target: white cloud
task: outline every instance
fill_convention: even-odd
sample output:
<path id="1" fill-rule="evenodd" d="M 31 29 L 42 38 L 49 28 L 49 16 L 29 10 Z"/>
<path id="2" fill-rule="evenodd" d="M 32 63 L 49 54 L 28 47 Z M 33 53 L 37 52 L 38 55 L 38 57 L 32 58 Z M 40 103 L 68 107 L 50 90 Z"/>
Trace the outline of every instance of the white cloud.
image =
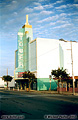
<path id="1" fill-rule="evenodd" d="M 62 13 L 60 14 L 61 18 L 63 15 L 64 17 L 68 15 L 66 13 Z"/>
<path id="2" fill-rule="evenodd" d="M 17 15 L 17 12 L 14 12 L 13 15 Z"/>
<path id="3" fill-rule="evenodd" d="M 51 20 L 51 17 L 47 17 L 49 18 L 46 18 L 42 20 L 38 21 L 38 23 L 40 23 Z"/>
<path id="4" fill-rule="evenodd" d="M 16 1 L 12 1 L 12 3 L 16 4 L 18 2 Z"/>
<path id="5" fill-rule="evenodd" d="M 55 22 L 51 22 L 50 25 L 62 24 L 69 24 L 69 22 L 67 21 L 61 20 L 59 20 Z"/>
<path id="6" fill-rule="evenodd" d="M 63 23 L 68 24 L 70 23 L 68 21 L 60 20 L 55 23 L 58 23 L 63 24 L 61 23 L 65 24 Z"/>
<path id="7" fill-rule="evenodd" d="M 34 10 L 31 8 L 25 7 L 23 11 L 24 12 L 32 12 Z"/>
<path id="8" fill-rule="evenodd" d="M 33 9 L 28 7 L 26 7 L 21 10 L 23 11 L 20 11 L 20 14 L 18 14 L 19 17 L 22 21 L 26 14 L 28 14 L 33 13 Z"/>
<path id="9" fill-rule="evenodd" d="M 68 7 L 73 7 L 71 8 L 76 7 L 78 8 L 78 4 L 67 4 Z"/>
<path id="10" fill-rule="evenodd" d="M 44 15 L 48 15 L 54 13 L 51 11 L 41 11 L 40 14 Z"/>
<path id="11" fill-rule="evenodd" d="M 57 22 L 52 22 L 48 25 L 55 25 L 56 23 Z"/>
<path id="12" fill-rule="evenodd" d="M 56 16 L 49 17 L 42 20 L 38 21 L 38 23 L 47 22 L 53 20 L 51 21 L 58 19 L 60 17 L 58 15 L 54 15 Z"/>
<path id="13" fill-rule="evenodd" d="M 33 29 L 35 33 L 41 32 L 39 31 L 45 27 L 43 26 L 38 25 L 38 27 Z"/>
<path id="14" fill-rule="evenodd" d="M 55 2 L 57 3 L 62 3 L 64 1 L 62 0 L 58 1 Z"/>
<path id="15" fill-rule="evenodd" d="M 52 6 L 59 3 L 62 3 L 64 1 L 62 0 L 58 1 L 54 2 L 56 3 L 48 4 L 44 5 L 43 7 L 47 9 L 47 8 L 51 8 L 55 6 Z"/>
<path id="16" fill-rule="evenodd" d="M 63 23 L 63 27 L 65 23 L 65 25 L 69 24 L 69 21 L 64 20 L 60 19 L 60 15 L 59 18 L 60 20 L 55 21 L 57 22 L 50 22 L 49 26 L 50 25 L 58 25 L 56 24 L 62 25 Z"/>
<path id="17" fill-rule="evenodd" d="M 73 20 L 76 22 L 77 22 L 76 28 L 78 25 L 78 18 Z"/>
<path id="18" fill-rule="evenodd" d="M 38 6 L 42 5 L 40 3 L 36 2 L 35 2 L 33 4 Z"/>
<path id="19" fill-rule="evenodd" d="M 73 4 L 73 6 L 78 8 L 78 4 Z"/>
<path id="20" fill-rule="evenodd" d="M 43 4 L 42 6 L 41 3 L 37 2 L 34 2 L 34 5 L 36 5 L 34 8 L 34 10 L 43 10 L 44 8 Z"/>
<path id="21" fill-rule="evenodd" d="M 36 20 L 38 18 L 34 16 L 37 16 L 39 14 L 34 12 L 32 13 L 30 13 L 31 18 L 32 16 L 35 17 Z M 32 20 L 33 19 L 29 20 L 32 21 Z"/>
<path id="22" fill-rule="evenodd" d="M 44 9 L 43 6 L 39 5 L 41 6 L 35 7 L 34 6 L 34 10 L 43 10 Z"/>
<path id="23" fill-rule="evenodd" d="M 68 7 L 66 5 L 62 5 L 59 7 L 54 7 L 57 9 L 62 9 Z"/>
<path id="24" fill-rule="evenodd" d="M 52 8 L 54 6 L 51 4 L 47 5 L 42 6 L 47 9 L 48 8 Z"/>
<path id="25" fill-rule="evenodd" d="M 58 7 L 54 7 L 58 10 L 60 10 L 66 8 L 77 7 L 78 9 L 78 4 L 69 4 L 65 5 L 62 5 Z"/>
<path id="26" fill-rule="evenodd" d="M 57 28 L 61 29 L 59 28 L 64 28 L 72 25 L 69 23 L 68 24 L 64 24 L 59 26 L 53 27 L 53 29 L 59 29 Z"/>
<path id="27" fill-rule="evenodd" d="M 62 3 L 64 1 L 62 0 L 58 0 L 60 1 L 56 1 L 54 4 Z"/>
<path id="28" fill-rule="evenodd" d="M 66 14 L 70 16 L 73 15 L 78 15 L 78 12 L 74 12 L 76 13 L 72 13 Z"/>
<path id="29" fill-rule="evenodd" d="M 65 35 L 67 35 L 72 34 L 78 32 L 76 30 L 72 30 L 70 31 L 65 33 Z"/>

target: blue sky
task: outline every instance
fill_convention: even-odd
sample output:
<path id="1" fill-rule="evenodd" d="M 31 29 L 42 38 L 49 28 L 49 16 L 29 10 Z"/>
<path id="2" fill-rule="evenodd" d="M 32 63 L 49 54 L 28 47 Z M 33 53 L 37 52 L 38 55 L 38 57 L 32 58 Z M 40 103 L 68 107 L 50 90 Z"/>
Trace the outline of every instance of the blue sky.
<path id="1" fill-rule="evenodd" d="M 8 69 L 8 74 L 13 75 L 14 75 L 14 73 L 15 51 L 17 48 L 17 33 L 20 28 L 25 24 L 26 18 L 26 14 L 30 15 L 29 16 L 29 24 L 32 25 L 33 29 L 33 39 L 38 38 L 36 37 L 45 38 L 58 39 L 62 38 L 66 40 L 70 40 L 77 41 L 78 43 L 78 0 L 0 0 L 0 76 L 7 74 L 7 67 Z"/>

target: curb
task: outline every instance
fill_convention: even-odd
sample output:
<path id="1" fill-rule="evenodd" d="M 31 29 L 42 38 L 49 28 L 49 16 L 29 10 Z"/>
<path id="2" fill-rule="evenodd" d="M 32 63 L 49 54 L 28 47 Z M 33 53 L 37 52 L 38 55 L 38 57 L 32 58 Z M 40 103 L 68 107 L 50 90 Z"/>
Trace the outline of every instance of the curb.
<path id="1" fill-rule="evenodd" d="M 62 93 L 64 92 L 59 93 L 56 91 L 42 91 L 32 90 L 28 91 L 24 90 L 18 90 L 20 91 L 16 90 L 4 90 L 7 91 L 11 91 L 24 92 L 33 92 L 37 93 L 50 94 L 54 94 L 67 95 L 73 95 L 73 93 L 66 92 Z M 76 92 L 74 96 L 78 96 L 78 92 L 77 94 Z"/>

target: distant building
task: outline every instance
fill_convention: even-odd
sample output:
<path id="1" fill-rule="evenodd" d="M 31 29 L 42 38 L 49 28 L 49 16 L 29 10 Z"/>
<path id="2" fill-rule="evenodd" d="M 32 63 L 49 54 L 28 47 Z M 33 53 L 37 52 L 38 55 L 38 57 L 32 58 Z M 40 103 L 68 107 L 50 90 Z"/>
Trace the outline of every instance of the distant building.
<path id="1" fill-rule="evenodd" d="M 12 76 L 13 78 L 11 82 L 8 82 L 8 88 L 14 88 L 15 87 L 15 83 L 14 76 Z M 6 88 L 7 86 L 7 82 L 4 82 L 4 79 L 3 81 L 1 76 L 0 79 L 0 88 Z"/>
<path id="2" fill-rule="evenodd" d="M 61 39 L 60 40 L 52 39 L 41 38 L 37 38 L 33 40 L 33 36 L 32 27 L 28 22 L 28 16 L 26 16 L 26 23 L 20 30 L 19 28 L 18 35 L 18 47 L 16 51 L 15 52 L 15 64 L 14 79 L 18 82 L 19 86 L 24 86 L 24 84 L 22 76 L 23 72 L 28 71 L 28 70 L 32 72 L 36 75 L 37 81 L 37 90 L 49 90 L 50 86 L 50 84 L 49 75 L 51 74 L 51 70 L 54 69 L 58 69 L 58 67 L 62 68 L 67 69 L 67 72 L 71 74 L 69 75 L 72 76 L 71 53 L 71 46 L 72 44 L 73 66 L 74 76 L 76 76 L 77 81 L 78 79 L 78 54 L 76 54 L 78 50 L 78 42 L 72 42 Z M 51 82 L 51 89 L 53 90 L 57 89 L 57 85 L 55 80 L 52 79 Z"/>

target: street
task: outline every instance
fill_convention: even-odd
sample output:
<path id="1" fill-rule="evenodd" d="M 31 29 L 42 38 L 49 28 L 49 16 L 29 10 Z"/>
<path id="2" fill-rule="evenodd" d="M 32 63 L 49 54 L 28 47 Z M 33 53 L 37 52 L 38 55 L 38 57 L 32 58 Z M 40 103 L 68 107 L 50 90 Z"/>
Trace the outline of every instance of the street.
<path id="1" fill-rule="evenodd" d="M 44 117 L 47 115 L 76 115 L 74 116 L 78 117 L 78 96 L 68 95 L 52 94 L 46 94 L 38 92 L 30 92 L 22 91 L 24 92 L 20 91 L 14 91 L 0 90 L 0 103 L 1 101 L 0 108 L 0 118 L 1 116 L 0 120 L 3 116 L 1 115 L 17 115 L 17 116 L 21 115 L 24 117 L 21 119 L 27 119 L 25 120 L 34 119 L 38 119 L 42 120 L 47 118 Z"/>

